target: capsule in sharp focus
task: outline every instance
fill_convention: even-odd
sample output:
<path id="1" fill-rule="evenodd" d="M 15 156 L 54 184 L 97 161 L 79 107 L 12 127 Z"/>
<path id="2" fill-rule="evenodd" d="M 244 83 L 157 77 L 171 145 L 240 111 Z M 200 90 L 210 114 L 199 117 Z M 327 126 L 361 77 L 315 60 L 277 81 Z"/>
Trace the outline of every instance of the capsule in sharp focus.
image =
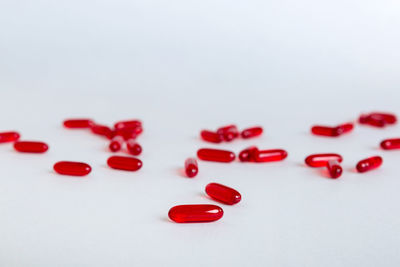
<path id="1" fill-rule="evenodd" d="M 221 184 L 215 183 L 211 183 L 206 186 L 205 190 L 207 194 L 208 195 L 212 198 L 216 200 L 225 204 L 232 205 L 237 203 L 241 201 L 241 194 L 236 190 L 227 186 Z"/>
<path id="2" fill-rule="evenodd" d="M 31 141 L 18 141 L 14 143 L 14 147 L 18 152 L 29 153 L 43 153 L 47 151 L 49 147 L 48 146 L 47 144 L 43 142 Z"/>
<path id="3" fill-rule="evenodd" d="M 90 173 L 91 172 L 91 168 L 88 164 L 80 162 L 62 161 L 61 161 L 54 164 L 53 169 L 58 173 L 62 175 L 80 176 L 84 176 Z"/>
<path id="4" fill-rule="evenodd" d="M 221 162 L 225 162 L 226 163 L 231 162 L 235 159 L 235 155 L 233 152 L 224 150 L 214 149 L 208 149 L 204 148 L 206 149 L 199 149 L 197 153 L 197 156 L 201 159 L 207 161 Z"/>
<path id="5" fill-rule="evenodd" d="M 108 160 L 107 162 L 108 166 L 114 169 L 124 170 L 129 171 L 135 171 L 139 170 L 142 166 L 142 161 L 136 158 L 131 157 L 117 156 L 111 156 Z"/>
<path id="6" fill-rule="evenodd" d="M 196 205 L 183 205 L 175 206 L 170 209 L 168 214 L 169 218 L 175 222 L 180 223 L 185 223 L 206 222 L 210 222 L 218 220 L 223 216 L 223 209 L 218 206 L 214 205 L 202 204 Z"/>

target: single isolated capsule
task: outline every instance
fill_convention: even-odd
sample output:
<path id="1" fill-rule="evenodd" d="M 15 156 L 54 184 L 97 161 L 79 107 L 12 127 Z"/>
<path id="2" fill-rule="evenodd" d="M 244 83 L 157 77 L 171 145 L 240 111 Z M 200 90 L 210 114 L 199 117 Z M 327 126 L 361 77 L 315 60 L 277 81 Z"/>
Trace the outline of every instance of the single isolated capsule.
<path id="1" fill-rule="evenodd" d="M 336 137 L 340 135 L 340 134 L 338 131 L 337 127 L 319 126 L 314 126 L 311 128 L 311 132 L 315 135 L 331 137 Z"/>
<path id="2" fill-rule="evenodd" d="M 93 134 L 99 135 L 107 137 L 108 139 L 112 139 L 114 137 L 114 133 L 112 129 L 109 127 L 104 125 L 96 124 L 92 124 L 90 128 Z"/>
<path id="3" fill-rule="evenodd" d="M 393 139 L 387 139 L 382 141 L 380 145 L 382 149 L 388 150 L 399 149 L 400 149 L 400 138 L 395 138 Z"/>
<path id="4" fill-rule="evenodd" d="M 109 145 L 109 149 L 113 152 L 115 152 L 120 151 L 122 147 L 124 142 L 124 138 L 120 136 L 115 136 L 111 141 Z"/>
<path id="5" fill-rule="evenodd" d="M 227 162 L 225 163 L 231 162 L 235 159 L 235 155 L 233 152 L 224 150 L 214 149 L 209 149 L 203 148 L 205 149 L 199 149 L 197 153 L 198 158 L 202 159 L 200 160 L 219 162 Z"/>
<path id="6" fill-rule="evenodd" d="M 258 148 L 254 146 L 247 148 L 241 151 L 238 156 L 240 161 L 243 162 L 255 162 L 256 160 L 256 155 L 258 152 Z"/>
<path id="7" fill-rule="evenodd" d="M 68 119 L 64 121 L 63 124 L 65 128 L 89 128 L 94 124 L 92 120 L 90 119 Z"/>
<path id="8" fill-rule="evenodd" d="M 48 146 L 47 144 L 43 142 L 31 141 L 18 141 L 14 143 L 14 147 L 18 152 L 31 153 L 43 153 L 47 151 L 49 147 Z"/>
<path id="9" fill-rule="evenodd" d="M 190 178 L 195 177 L 198 173 L 198 166 L 197 162 L 195 158 L 187 158 L 185 162 L 185 171 L 186 175 Z"/>
<path id="10" fill-rule="evenodd" d="M 255 154 L 255 162 L 266 162 L 281 161 L 285 159 L 288 155 L 288 154 L 285 150 L 281 149 L 274 149 L 272 150 L 258 150 Z"/>
<path id="11" fill-rule="evenodd" d="M 263 133 L 263 128 L 258 126 L 257 127 L 253 127 L 245 129 L 241 132 L 241 137 L 245 139 L 251 138 L 259 136 Z"/>
<path id="12" fill-rule="evenodd" d="M 108 166 L 114 169 L 124 170 L 129 171 L 135 171 L 139 170 L 142 166 L 142 161 L 136 158 L 131 157 L 117 156 L 111 156 L 107 161 Z"/>
<path id="13" fill-rule="evenodd" d="M 142 127 L 142 122 L 139 120 L 129 120 L 125 121 L 120 121 L 114 124 L 114 128 L 117 129 L 129 128 L 133 128 Z"/>
<path id="14" fill-rule="evenodd" d="M 232 124 L 233 125 L 229 125 L 221 127 L 218 129 L 217 130 L 217 134 L 218 134 L 222 137 L 224 141 L 230 142 L 231 141 L 239 136 L 239 132 L 237 126 Z"/>
<path id="15" fill-rule="evenodd" d="M 359 161 L 356 166 L 357 171 L 361 173 L 369 171 L 377 168 L 381 166 L 383 161 L 382 157 L 378 156 L 375 156 Z"/>
<path id="16" fill-rule="evenodd" d="M 63 175 L 80 176 L 84 176 L 90 173 L 91 172 L 91 168 L 88 164 L 80 162 L 61 161 L 54 164 L 53 169 L 59 174 Z"/>
<path id="17" fill-rule="evenodd" d="M 223 139 L 222 139 L 221 135 L 218 134 L 214 132 L 206 130 L 202 130 L 200 134 L 201 138 L 205 141 L 215 143 L 221 143 Z"/>
<path id="18" fill-rule="evenodd" d="M 195 205 L 183 205 L 175 206 L 170 209 L 168 214 L 169 218 L 175 222 L 180 223 L 191 223 L 210 222 L 219 220 L 223 215 L 223 209 L 218 206 L 214 205 L 204 204 L 199 204 Z"/>
<path id="19" fill-rule="evenodd" d="M 342 174 L 343 170 L 338 161 L 336 160 L 329 160 L 327 164 L 327 167 L 330 177 L 334 179 L 339 178 Z"/>
<path id="20" fill-rule="evenodd" d="M 17 141 L 20 137 L 20 134 L 18 132 L 12 131 L 10 132 L 1 132 L 0 135 L 0 143 L 13 142 Z"/>
<path id="21" fill-rule="evenodd" d="M 129 154 L 137 156 L 141 154 L 142 152 L 142 147 L 134 140 L 136 139 L 130 139 L 126 142 L 127 145 L 127 149 L 129 153 Z"/>
<path id="22" fill-rule="evenodd" d="M 305 162 L 309 167 L 326 167 L 329 161 L 334 160 L 340 162 L 338 163 L 342 162 L 343 159 L 341 155 L 334 153 L 325 153 L 321 154 L 313 154 L 306 157 Z"/>
<path id="23" fill-rule="evenodd" d="M 212 198 L 216 200 L 225 204 L 232 205 L 237 203 L 241 201 L 241 194 L 237 191 L 234 189 L 221 184 L 215 183 L 210 183 L 206 186 L 205 190 L 207 194 L 208 195 Z"/>

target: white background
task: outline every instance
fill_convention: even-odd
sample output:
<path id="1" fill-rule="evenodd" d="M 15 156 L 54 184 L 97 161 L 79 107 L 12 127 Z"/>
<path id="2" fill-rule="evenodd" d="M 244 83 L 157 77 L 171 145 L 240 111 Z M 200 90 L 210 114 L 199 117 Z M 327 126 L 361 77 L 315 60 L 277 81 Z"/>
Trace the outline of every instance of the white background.
<path id="1" fill-rule="evenodd" d="M 400 33 L 400 5 L 398 1 L 341 0 L 337 1 L 297 0 L 269 1 L 173 1 L 135 0 L 92 1 L 86 0 L 50 1 L 0 0 L 0 131 L 17 129 L 25 140 L 47 141 L 51 149 L 44 155 L 18 154 L 9 143 L 0 145 L 0 267 L 50 266 L 288 266 L 400 266 L 400 202 L 399 151 L 383 152 L 378 145 L 383 138 L 400 136 L 399 125 L 383 129 L 357 126 L 353 133 L 336 139 L 318 138 L 309 133 L 310 126 L 317 123 L 332 125 L 356 119 L 361 112 L 380 110 L 400 113 Z M 290 155 L 284 162 L 265 164 L 217 163 L 199 162 L 200 174 L 194 179 L 183 178 L 181 171 L 184 160 L 201 147 L 215 147 L 199 140 L 198 133 L 203 128 L 214 129 L 227 123 L 236 123 L 241 128 L 261 124 L 266 132 L 261 138 L 216 146 L 238 152 L 252 144 L 262 148 L 286 148 Z M 142 169 L 135 173 L 112 170 L 107 167 L 107 141 L 84 131 L 62 129 L 62 120 L 71 117 L 90 117 L 101 123 L 111 124 L 119 119 L 138 118 L 143 119 L 145 131 L 139 139 L 144 148 Z M 220 182 L 241 191 L 243 200 L 235 206 L 220 205 L 226 213 L 220 221 L 206 224 L 177 224 L 168 220 L 167 212 L 174 205 L 192 203 L 217 203 L 205 197 L 204 188 L 208 182 Z M 322 170 L 308 168 L 303 165 L 304 156 L 317 152 L 340 152 L 344 157 L 344 175 L 338 180 L 328 179 Z M 73 160 L 88 162 L 94 170 L 85 179 L 56 175 L 51 168 L 58 160 Z M 365 174 L 355 173 L 354 167 L 358 160 L 373 155 L 383 155 L 384 163 L 381 169 Z"/>

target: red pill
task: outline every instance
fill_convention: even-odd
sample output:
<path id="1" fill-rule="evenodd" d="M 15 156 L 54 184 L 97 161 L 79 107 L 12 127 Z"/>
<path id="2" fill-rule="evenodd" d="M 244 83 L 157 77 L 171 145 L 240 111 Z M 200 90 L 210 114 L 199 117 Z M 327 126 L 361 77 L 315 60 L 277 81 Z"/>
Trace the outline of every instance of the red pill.
<path id="1" fill-rule="evenodd" d="M 240 152 L 238 158 L 239 156 L 239 160 L 243 162 L 254 162 L 256 159 L 256 155 L 258 152 L 258 148 L 254 146 L 245 149 Z"/>
<path id="2" fill-rule="evenodd" d="M 367 124 L 374 127 L 378 127 L 380 128 L 385 127 L 387 123 L 385 119 L 382 116 L 374 114 L 371 114 L 367 115 L 361 115 L 359 119 L 359 122 L 362 124 Z"/>
<path id="3" fill-rule="evenodd" d="M 393 139 L 387 139 L 382 141 L 380 145 L 381 147 L 382 148 L 386 150 L 400 149 L 400 138 L 395 138 Z"/>
<path id="4" fill-rule="evenodd" d="M 130 154 L 137 156 L 141 154 L 142 152 L 142 148 L 134 139 L 130 139 L 126 142 L 127 145 L 127 149 Z"/>
<path id="5" fill-rule="evenodd" d="M 255 155 L 255 162 L 268 162 L 279 161 L 283 160 L 287 157 L 288 153 L 284 150 L 280 149 L 274 149 L 272 150 L 258 150 L 257 154 L 256 152 Z"/>
<path id="6" fill-rule="evenodd" d="M 188 177 L 191 178 L 197 175 L 198 171 L 198 165 L 196 159 L 192 158 L 187 158 L 185 162 L 185 172 Z"/>
<path id="7" fill-rule="evenodd" d="M 68 119 L 63 122 L 64 127 L 69 128 L 89 128 L 94 124 L 92 120 L 88 119 Z"/>
<path id="8" fill-rule="evenodd" d="M 137 137 L 137 133 L 133 130 L 135 129 L 129 128 L 122 128 L 120 129 L 116 129 L 114 132 L 114 134 L 118 136 L 121 136 L 125 139 L 123 140 L 136 139 Z"/>
<path id="9" fill-rule="evenodd" d="M 201 159 L 207 161 L 224 162 L 229 163 L 227 162 L 231 162 L 235 159 L 235 155 L 233 152 L 224 150 L 214 149 L 199 149 L 197 153 L 197 156 Z"/>
<path id="10" fill-rule="evenodd" d="M 347 133 L 353 130 L 354 126 L 353 123 L 346 123 L 341 125 L 340 125 L 336 127 L 336 130 L 339 135 Z"/>
<path id="11" fill-rule="evenodd" d="M 121 150 L 122 147 L 124 142 L 124 138 L 120 136 L 115 136 L 111 141 L 109 145 L 109 149 L 113 152 L 117 152 L 117 151 Z"/>
<path id="12" fill-rule="evenodd" d="M 339 162 L 339 163 L 342 162 L 343 159 L 341 155 L 334 153 L 325 153 L 323 154 L 313 154 L 306 157 L 305 162 L 309 167 L 326 167 L 328 162 L 332 160 L 335 160 Z"/>
<path id="13" fill-rule="evenodd" d="M 234 189 L 221 184 L 215 183 L 211 183 L 206 186 L 205 190 L 208 195 L 212 198 L 216 200 L 225 204 L 232 205 L 237 203 L 241 201 L 241 194 L 237 191 Z"/>
<path id="14" fill-rule="evenodd" d="M 46 143 L 33 141 L 18 141 L 14 143 L 14 147 L 16 151 L 27 153 L 43 153 L 47 151 L 49 147 L 48 146 Z"/>
<path id="15" fill-rule="evenodd" d="M 117 156 L 112 156 L 108 159 L 107 163 L 111 168 L 116 169 L 130 171 L 135 171 L 139 170 L 142 166 L 142 161 L 136 158 L 131 157 Z"/>
<path id="16" fill-rule="evenodd" d="M 331 137 L 335 137 L 340 135 L 340 134 L 337 127 L 317 126 L 313 126 L 311 130 L 311 132 L 315 135 Z"/>
<path id="17" fill-rule="evenodd" d="M 342 174 L 343 170 L 338 161 L 336 160 L 329 160 L 327 164 L 327 167 L 330 177 L 335 179 L 340 177 Z"/>
<path id="18" fill-rule="evenodd" d="M 90 128 L 93 134 L 99 135 L 107 137 L 108 139 L 112 139 L 114 137 L 114 133 L 112 129 L 107 126 L 103 125 L 95 124 L 93 124 Z"/>
<path id="19" fill-rule="evenodd" d="M 359 161 L 356 166 L 357 171 L 361 173 L 369 171 L 377 168 L 381 166 L 383 161 L 383 159 L 379 156 L 375 156 Z"/>
<path id="20" fill-rule="evenodd" d="M 140 120 L 130 120 L 126 121 L 120 121 L 114 124 L 114 128 L 117 129 L 129 128 L 133 128 L 142 127 L 142 124 Z"/>
<path id="21" fill-rule="evenodd" d="M 80 176 L 84 176 L 90 173 L 91 172 L 91 168 L 88 164 L 80 162 L 61 161 L 56 163 L 53 167 L 54 170 L 58 173 L 62 175 Z"/>
<path id="22" fill-rule="evenodd" d="M 386 123 L 391 124 L 395 124 L 397 122 L 397 118 L 396 115 L 388 113 L 381 113 L 375 112 L 377 113 L 372 113 L 380 116 L 381 116 Z"/>
<path id="23" fill-rule="evenodd" d="M 175 206 L 170 209 L 168 214 L 169 218 L 175 222 L 180 223 L 208 222 L 216 221 L 220 219 L 223 215 L 223 209 L 218 206 L 214 205 L 204 204 L 200 204 L 196 205 L 183 205 Z"/>
<path id="24" fill-rule="evenodd" d="M 223 139 L 222 139 L 221 135 L 218 134 L 214 132 L 206 130 L 202 130 L 200 134 L 202 139 L 205 141 L 214 143 L 218 143 L 222 142 Z"/>
<path id="25" fill-rule="evenodd" d="M 4 132 L 0 133 L 0 143 L 12 142 L 16 141 L 20 138 L 20 134 L 17 132 L 11 131 L 13 132 Z"/>
<path id="26" fill-rule="evenodd" d="M 252 127 L 250 128 L 244 129 L 241 133 L 241 137 L 245 139 L 260 136 L 263 132 L 263 128 L 261 127 Z"/>
<path id="27" fill-rule="evenodd" d="M 237 126 L 235 125 L 226 125 L 228 126 L 219 127 L 221 128 L 217 129 L 217 135 L 218 133 L 221 137 L 222 135 L 223 140 L 228 142 L 231 141 L 239 136 L 239 132 Z"/>

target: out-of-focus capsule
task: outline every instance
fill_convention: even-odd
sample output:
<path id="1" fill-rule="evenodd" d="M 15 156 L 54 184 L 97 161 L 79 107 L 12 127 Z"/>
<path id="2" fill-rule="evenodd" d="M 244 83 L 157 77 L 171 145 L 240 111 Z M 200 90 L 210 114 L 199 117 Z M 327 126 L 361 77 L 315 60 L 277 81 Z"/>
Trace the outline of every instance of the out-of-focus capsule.
<path id="1" fill-rule="evenodd" d="M 217 135 L 218 133 L 221 137 L 222 135 L 223 140 L 228 142 L 231 141 L 239 136 L 239 132 L 237 126 L 235 125 L 226 125 L 228 126 L 219 127 L 221 128 L 217 129 Z"/>
<path id="2" fill-rule="evenodd" d="M 336 160 L 329 160 L 327 164 L 327 167 L 330 177 L 335 179 L 340 177 L 342 174 L 343 170 L 338 161 Z"/>
<path id="3" fill-rule="evenodd" d="M 192 158 L 187 158 L 185 162 L 185 172 L 188 177 L 191 178 L 197 175 L 198 171 L 198 165 L 196 159 Z"/>
<path id="4" fill-rule="evenodd" d="M 90 119 L 68 119 L 63 122 L 64 127 L 69 128 L 89 128 L 94 124 L 92 120 Z"/>
<path id="5" fill-rule="evenodd" d="M 253 127 L 245 129 L 241 132 L 241 137 L 246 139 L 249 138 L 260 136 L 263 132 L 263 128 L 258 126 L 254 127 Z"/>
<path id="6" fill-rule="evenodd" d="M 387 139 L 382 141 L 380 145 L 381 147 L 382 148 L 386 150 L 400 149 L 400 138 L 395 138 L 393 139 Z"/>
<path id="7" fill-rule="evenodd" d="M 127 149 L 130 154 L 137 156 L 141 154 L 142 152 L 142 148 L 134 139 L 130 139 L 126 141 L 127 147 Z"/>
<path id="8" fill-rule="evenodd" d="M 354 126 L 353 123 L 344 123 L 346 124 L 342 124 L 336 127 L 336 130 L 339 135 L 347 133 L 353 130 Z"/>
<path id="9" fill-rule="evenodd" d="M 397 122 L 397 118 L 396 115 L 388 113 L 384 113 L 376 112 L 378 113 L 373 113 L 380 116 L 387 122 L 385 123 L 391 124 L 395 124 Z"/>
<path id="10" fill-rule="evenodd" d="M 340 135 L 340 134 L 338 131 L 337 127 L 318 126 L 317 126 L 313 126 L 311 129 L 311 132 L 315 135 L 331 137 L 336 137 Z"/>
<path id="11" fill-rule="evenodd" d="M 197 153 L 197 155 L 201 160 L 219 162 L 231 162 L 235 159 L 235 155 L 233 152 L 224 150 L 214 149 L 209 149 L 203 148 L 205 149 L 199 149 Z"/>
<path id="12" fill-rule="evenodd" d="M 54 170 L 58 173 L 62 175 L 80 176 L 84 176 L 90 173 L 91 172 L 91 168 L 88 164 L 80 162 L 61 161 L 56 163 L 53 167 Z"/>
<path id="13" fill-rule="evenodd" d="M 388 124 L 394 124 L 397 122 L 397 118 L 394 114 L 378 112 L 372 112 L 374 113 L 366 114 L 362 114 L 359 118 L 359 122 L 362 124 L 367 124 L 371 126 L 378 127 L 383 127 L 387 125 Z"/>
<path id="14" fill-rule="evenodd" d="M 12 131 L 10 132 L 1 132 L 0 135 L 0 143 L 12 142 L 16 141 L 20 138 L 20 134 L 17 132 Z"/>
<path id="15" fill-rule="evenodd" d="M 359 161 L 356 166 L 357 171 L 361 173 L 369 171 L 377 168 L 381 166 L 383 161 L 382 157 L 378 156 L 375 156 Z"/>
<path id="16" fill-rule="evenodd" d="M 321 154 L 313 154 L 306 157 L 305 162 L 309 167 L 326 167 L 328 162 L 332 160 L 338 161 L 339 163 L 342 162 L 343 159 L 341 155 L 334 153 L 325 153 Z"/>
<path id="17" fill-rule="evenodd" d="M 48 146 L 47 144 L 43 142 L 31 141 L 18 141 L 14 143 L 14 147 L 16 151 L 27 153 L 43 153 L 47 151 L 49 147 Z"/>
<path id="18" fill-rule="evenodd" d="M 218 206 L 214 205 L 202 204 L 196 205 L 183 205 L 175 206 L 170 209 L 168 214 L 169 218 L 175 222 L 180 223 L 208 222 L 216 221 L 220 219 L 223 215 L 223 209 Z"/>
<path id="19" fill-rule="evenodd" d="M 142 122 L 139 120 L 128 120 L 126 121 L 120 121 L 114 124 L 114 128 L 116 129 L 131 128 L 135 128 L 139 127 L 142 128 Z"/>
<path id="20" fill-rule="evenodd" d="M 120 151 L 122 147 L 124 142 L 124 138 L 120 136 L 115 136 L 111 141 L 109 145 L 109 147 L 110 151 L 115 152 Z"/>
<path id="21" fill-rule="evenodd" d="M 267 162 L 280 161 L 284 160 L 287 156 L 288 154 L 285 150 L 281 149 L 274 149 L 272 150 L 258 150 L 257 154 L 256 152 L 255 155 L 255 162 Z"/>
<path id="22" fill-rule="evenodd" d="M 137 134 L 134 129 L 130 128 L 120 128 L 122 129 L 117 129 L 114 131 L 114 135 L 123 137 L 124 140 L 135 139 L 137 138 Z"/>
<path id="23" fill-rule="evenodd" d="M 241 198 L 241 194 L 237 191 L 234 189 L 221 184 L 215 183 L 211 183 L 206 186 L 205 190 L 207 194 L 208 195 L 212 198 L 216 200 L 225 204 L 232 205 L 237 203 L 240 202 Z"/>
<path id="24" fill-rule="evenodd" d="M 114 133 L 112 129 L 107 126 L 98 124 L 92 124 L 90 128 L 93 134 L 99 135 L 107 137 L 108 139 L 112 139 L 114 137 Z"/>
<path id="25" fill-rule="evenodd" d="M 256 158 L 256 154 L 258 153 L 258 148 L 254 146 L 247 148 L 243 150 L 239 153 L 239 160 L 243 162 L 255 162 Z"/>
<path id="26" fill-rule="evenodd" d="M 202 139 L 205 141 L 215 143 L 221 143 L 222 141 L 222 136 L 214 132 L 206 130 L 202 130 L 200 134 Z"/>
<path id="27" fill-rule="evenodd" d="M 108 166 L 114 169 L 124 170 L 129 171 L 135 171 L 139 170 L 142 166 L 142 161 L 136 158 L 131 157 L 117 156 L 111 156 L 108 160 L 107 162 Z"/>

